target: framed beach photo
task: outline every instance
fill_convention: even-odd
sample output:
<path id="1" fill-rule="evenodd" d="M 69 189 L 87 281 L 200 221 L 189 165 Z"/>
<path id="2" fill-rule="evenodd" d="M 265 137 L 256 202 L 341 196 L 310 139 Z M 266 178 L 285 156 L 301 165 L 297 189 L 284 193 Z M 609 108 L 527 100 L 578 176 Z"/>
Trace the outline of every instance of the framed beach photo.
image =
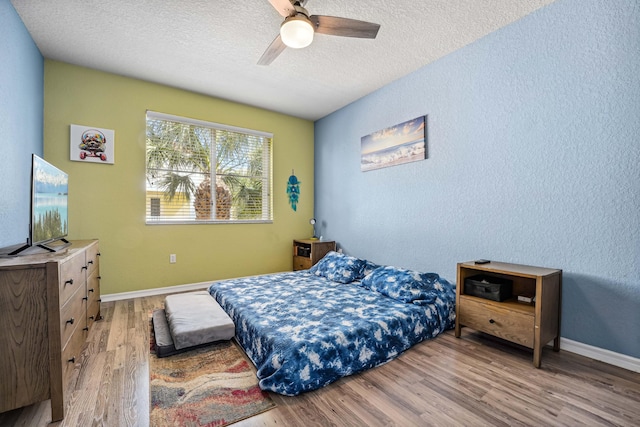
<path id="1" fill-rule="evenodd" d="M 367 171 L 427 159 L 427 134 L 426 130 L 427 116 L 425 115 L 372 133 L 361 138 L 361 171 Z"/>

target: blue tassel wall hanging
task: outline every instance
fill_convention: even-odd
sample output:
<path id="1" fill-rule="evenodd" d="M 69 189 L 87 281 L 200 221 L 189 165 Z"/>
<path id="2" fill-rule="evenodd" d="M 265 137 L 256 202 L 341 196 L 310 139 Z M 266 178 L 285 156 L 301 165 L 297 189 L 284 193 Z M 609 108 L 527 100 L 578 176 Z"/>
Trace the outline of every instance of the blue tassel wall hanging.
<path id="1" fill-rule="evenodd" d="M 297 204 L 299 200 L 300 189 L 299 187 L 300 183 L 294 173 L 294 170 L 292 170 L 292 175 L 289 177 L 287 185 L 287 194 L 289 198 L 289 202 L 292 208 L 295 212 L 297 209 Z"/>

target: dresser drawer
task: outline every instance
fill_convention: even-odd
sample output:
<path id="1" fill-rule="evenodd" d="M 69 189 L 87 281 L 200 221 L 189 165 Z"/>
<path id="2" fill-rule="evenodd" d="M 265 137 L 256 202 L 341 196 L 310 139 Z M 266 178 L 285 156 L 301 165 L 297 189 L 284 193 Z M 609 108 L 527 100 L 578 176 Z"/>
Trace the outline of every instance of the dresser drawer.
<path id="1" fill-rule="evenodd" d="M 78 327 L 71 336 L 65 347 L 63 348 L 61 360 L 63 376 L 63 383 L 66 389 L 70 376 L 74 369 L 76 363 L 79 363 L 80 359 L 80 355 L 84 346 L 86 334 L 82 327 Z"/>
<path id="2" fill-rule="evenodd" d="M 98 271 L 95 271 L 87 280 L 87 295 L 88 299 L 87 320 L 87 325 L 90 329 L 94 321 L 99 320 L 100 306 L 100 280 L 98 275 Z"/>
<path id="3" fill-rule="evenodd" d="M 81 288 L 78 288 L 77 292 L 71 296 L 69 300 L 61 307 L 60 316 L 61 346 L 64 347 L 75 330 L 84 328 L 86 325 L 86 302 L 84 299 L 85 294 Z"/>
<path id="4" fill-rule="evenodd" d="M 59 296 L 60 306 L 64 305 L 67 300 L 75 293 L 78 288 L 84 287 L 85 279 L 85 259 L 84 252 L 78 252 L 77 254 L 62 264 L 60 265 L 59 274 L 60 298 Z"/>
<path id="5" fill-rule="evenodd" d="M 535 322 L 533 314 L 515 311 L 501 306 L 480 302 L 469 297 L 461 296 L 458 315 L 460 324 L 522 345 L 530 348 L 534 348 L 534 330 Z"/>
<path id="6" fill-rule="evenodd" d="M 87 279 L 87 296 L 90 304 L 96 301 L 100 298 L 100 285 L 99 272 L 96 271 L 90 275 Z"/>
<path id="7" fill-rule="evenodd" d="M 95 271 L 99 271 L 99 244 L 94 244 L 86 250 L 86 264 L 88 269 L 87 274 L 91 274 Z"/>

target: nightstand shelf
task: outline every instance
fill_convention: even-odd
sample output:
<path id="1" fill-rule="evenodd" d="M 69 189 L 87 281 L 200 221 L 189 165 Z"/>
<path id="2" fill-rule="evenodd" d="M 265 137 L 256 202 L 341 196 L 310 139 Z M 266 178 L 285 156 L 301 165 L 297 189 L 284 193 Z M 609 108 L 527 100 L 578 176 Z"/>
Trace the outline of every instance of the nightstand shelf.
<path id="1" fill-rule="evenodd" d="M 324 241 L 308 239 L 293 240 L 293 271 L 309 269 L 325 256 L 328 252 L 337 250 L 335 241 Z"/>
<path id="2" fill-rule="evenodd" d="M 471 261 L 457 264 L 456 315 L 455 336 L 459 338 L 461 334 L 461 328 L 465 326 L 533 349 L 533 363 L 536 368 L 540 368 L 542 347 L 553 339 L 553 351 L 559 351 L 562 270 L 496 262 L 485 264 L 476 264 Z M 512 281 L 512 298 L 500 302 L 465 294 L 464 285 L 467 278 L 478 274 Z M 516 300 L 518 295 L 535 296 L 535 303 L 531 305 L 521 303 Z"/>

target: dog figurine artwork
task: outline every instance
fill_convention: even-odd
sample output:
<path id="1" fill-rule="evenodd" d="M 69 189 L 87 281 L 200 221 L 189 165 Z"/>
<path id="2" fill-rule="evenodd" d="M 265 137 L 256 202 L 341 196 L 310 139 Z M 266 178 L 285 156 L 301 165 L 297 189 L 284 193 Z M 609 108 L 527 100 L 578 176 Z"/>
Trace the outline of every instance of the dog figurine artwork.
<path id="1" fill-rule="evenodd" d="M 88 157 L 96 157 L 103 161 L 107 161 L 107 156 L 105 153 L 105 148 L 107 140 L 103 133 L 94 129 L 89 129 L 82 133 L 81 140 L 79 147 L 81 151 L 79 156 L 81 160 L 83 160 Z"/>

